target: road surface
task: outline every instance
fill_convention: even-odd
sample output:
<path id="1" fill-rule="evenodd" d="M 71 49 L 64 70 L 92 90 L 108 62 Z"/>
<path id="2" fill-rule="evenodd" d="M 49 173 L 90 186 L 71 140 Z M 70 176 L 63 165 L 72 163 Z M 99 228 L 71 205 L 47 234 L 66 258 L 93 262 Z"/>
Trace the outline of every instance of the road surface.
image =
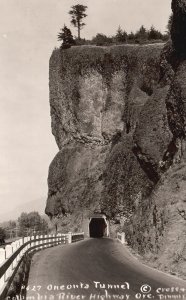
<path id="1" fill-rule="evenodd" d="M 56 247 L 43 250 L 34 255 L 34 257 L 29 276 L 27 290 L 27 300 L 80 300 L 84 299 L 91 300 L 122 299 L 131 299 L 129 300 L 142 299 L 166 300 L 169 299 L 186 299 L 186 282 L 152 269 L 142 264 L 130 254 L 126 248 L 118 242 L 108 238 L 98 239 L 93 238 L 68 245 L 61 245 Z"/>

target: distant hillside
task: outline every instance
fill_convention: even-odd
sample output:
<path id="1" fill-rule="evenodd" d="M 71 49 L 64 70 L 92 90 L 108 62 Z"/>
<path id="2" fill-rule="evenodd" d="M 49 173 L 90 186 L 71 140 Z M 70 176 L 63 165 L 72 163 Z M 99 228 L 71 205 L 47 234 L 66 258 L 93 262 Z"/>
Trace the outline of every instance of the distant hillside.
<path id="1" fill-rule="evenodd" d="M 27 213 L 32 211 L 36 211 L 40 213 L 42 215 L 44 214 L 45 204 L 46 199 L 45 198 L 41 198 L 36 200 L 35 200 L 24 203 L 18 206 L 13 211 L 11 207 L 10 210 L 10 211 L 4 214 L 0 214 L 0 223 L 6 221 L 11 220 L 15 220 L 19 217 L 22 212 L 27 212 Z"/>

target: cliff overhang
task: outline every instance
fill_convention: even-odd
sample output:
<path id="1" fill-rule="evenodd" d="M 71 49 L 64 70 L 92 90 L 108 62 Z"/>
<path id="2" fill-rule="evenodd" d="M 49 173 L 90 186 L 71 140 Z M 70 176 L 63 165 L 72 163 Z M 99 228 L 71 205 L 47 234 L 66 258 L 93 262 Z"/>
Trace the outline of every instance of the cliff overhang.
<path id="1" fill-rule="evenodd" d="M 52 162 L 49 169 L 48 183 L 49 189 L 46 209 L 46 213 L 52 218 L 61 218 L 63 229 L 79 230 L 83 228 L 83 220 L 92 213 L 102 213 L 111 220 L 111 235 L 116 230 L 124 230 L 129 244 L 137 251 L 154 259 L 162 270 L 172 262 L 172 268 L 183 274 L 186 259 L 185 230 L 186 196 L 184 186 L 186 167 L 185 163 L 186 95 L 186 64 L 185 49 L 186 25 L 186 0 L 172 0 L 173 18 L 171 33 L 171 39 L 167 44 L 139 45 L 125 45 L 106 47 L 87 46 L 75 47 L 62 51 L 58 49 L 53 51 L 50 61 L 50 101 L 52 125 L 52 131 L 60 150 Z M 173 236 L 180 241 L 179 252 L 173 240 Z"/>

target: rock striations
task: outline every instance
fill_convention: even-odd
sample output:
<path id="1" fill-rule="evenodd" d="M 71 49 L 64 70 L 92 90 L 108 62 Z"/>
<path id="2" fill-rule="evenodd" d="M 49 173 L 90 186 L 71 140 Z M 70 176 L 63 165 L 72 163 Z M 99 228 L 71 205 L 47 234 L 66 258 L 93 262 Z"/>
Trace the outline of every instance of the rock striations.
<path id="1" fill-rule="evenodd" d="M 128 243 L 137 251 L 153 261 L 160 269 L 164 269 L 184 275 L 186 267 L 186 192 L 184 188 L 186 177 L 185 152 L 186 96 L 186 0 L 172 0 L 173 18 L 171 33 L 172 40 L 166 44 L 142 45 L 127 45 L 106 47 L 86 46 L 76 47 L 66 50 L 54 50 L 50 60 L 50 101 L 52 125 L 52 131 L 60 150 L 50 165 L 48 180 L 49 189 L 46 209 L 46 213 L 51 217 L 60 216 L 72 230 L 80 229 L 84 218 L 88 216 L 90 212 L 102 212 L 110 218 L 113 230 L 117 224 L 118 228 L 125 231 Z"/>

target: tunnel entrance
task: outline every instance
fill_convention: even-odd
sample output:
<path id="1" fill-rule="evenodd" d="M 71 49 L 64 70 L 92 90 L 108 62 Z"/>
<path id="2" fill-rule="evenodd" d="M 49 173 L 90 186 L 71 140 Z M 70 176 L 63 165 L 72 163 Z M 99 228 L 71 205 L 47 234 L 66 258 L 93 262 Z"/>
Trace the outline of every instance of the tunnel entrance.
<path id="1" fill-rule="evenodd" d="M 106 217 L 101 215 L 97 215 L 99 216 L 92 216 L 92 218 L 90 218 L 89 227 L 89 236 L 93 238 L 100 238 L 104 236 L 108 236 L 109 234 L 108 226 L 108 222 L 106 221 Z"/>

